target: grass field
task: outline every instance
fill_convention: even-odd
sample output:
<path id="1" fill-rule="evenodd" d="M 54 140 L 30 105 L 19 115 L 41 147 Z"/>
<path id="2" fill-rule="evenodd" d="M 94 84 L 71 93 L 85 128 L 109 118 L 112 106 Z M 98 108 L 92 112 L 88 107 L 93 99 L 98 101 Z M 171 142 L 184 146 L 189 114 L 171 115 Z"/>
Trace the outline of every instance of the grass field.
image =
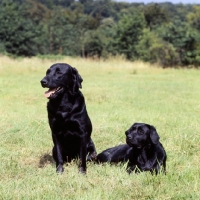
<path id="1" fill-rule="evenodd" d="M 138 62 L 132 63 L 119 59 L 112 59 L 105 62 L 70 58 L 64 58 L 60 60 L 44 60 L 38 58 L 14 60 L 7 57 L 0 57 L 0 138 L 0 200 L 16 200 L 20 199 L 31 200 L 40 199 L 55 200 L 71 199 L 78 200 L 159 200 L 171 199 L 175 200 L 200 199 L 200 96 L 200 70 L 192 69 L 163 69 Z M 45 89 L 40 86 L 40 81 L 45 74 L 47 68 L 55 62 L 66 62 L 77 68 L 83 79 L 82 90 L 85 97 L 88 112 L 93 124 L 93 130 L 92 137 L 98 152 L 108 148 L 125 142 L 125 131 L 135 122 L 145 122 L 155 126 L 160 136 L 160 141 L 164 146 L 168 155 L 167 166 L 167 175 L 152 176 L 148 173 L 133 174 L 129 175 L 125 172 L 126 164 L 112 166 L 108 164 L 104 166 L 88 163 L 87 176 L 79 175 L 76 160 L 65 167 L 65 172 L 61 175 L 56 174 L 55 165 L 52 161 L 51 153 L 52 145 L 51 135 L 47 119 L 46 105 L 47 101 L 43 95 Z"/>

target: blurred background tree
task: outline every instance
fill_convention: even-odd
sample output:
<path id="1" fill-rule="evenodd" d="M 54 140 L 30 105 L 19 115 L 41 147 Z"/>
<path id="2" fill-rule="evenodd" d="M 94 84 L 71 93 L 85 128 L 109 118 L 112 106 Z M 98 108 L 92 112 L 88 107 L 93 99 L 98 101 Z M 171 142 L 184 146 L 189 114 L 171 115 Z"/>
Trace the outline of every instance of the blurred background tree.
<path id="1" fill-rule="evenodd" d="M 200 5 L 163 3 L 152 3 L 148 4 L 140 3 L 135 3 L 117 2 L 110 0 L 81 0 L 77 1 L 73 0 L 0 0 L 0 53 L 18 56 L 25 56 L 48 55 L 48 54 L 59 55 L 90 57 L 94 59 L 107 59 L 109 56 L 124 55 L 127 60 L 142 60 L 146 62 L 157 63 L 163 67 L 186 66 L 193 66 L 198 67 L 200 64 Z"/>

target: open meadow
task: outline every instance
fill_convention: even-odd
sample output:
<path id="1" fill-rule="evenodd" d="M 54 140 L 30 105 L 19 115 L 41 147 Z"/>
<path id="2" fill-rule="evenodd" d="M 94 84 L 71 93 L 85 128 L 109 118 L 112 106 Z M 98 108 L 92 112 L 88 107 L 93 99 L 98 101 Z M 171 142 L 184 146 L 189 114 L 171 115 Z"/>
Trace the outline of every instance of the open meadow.
<path id="1" fill-rule="evenodd" d="M 0 199 L 5 200 L 37 200 L 61 200 L 65 199 L 86 200 L 159 200 L 171 199 L 175 200 L 200 199 L 200 95 L 200 69 L 164 69 L 139 62 L 132 63 L 119 58 L 102 61 L 96 61 L 65 57 L 59 60 L 53 59 L 49 60 L 36 58 L 14 59 L 2 56 L 0 60 L 0 154 Z M 65 170 L 62 175 L 56 174 L 55 165 L 51 156 L 52 142 L 50 129 L 48 124 L 46 106 L 47 101 L 43 94 L 47 90 L 41 87 L 40 82 L 49 66 L 57 62 L 65 62 L 78 69 L 83 79 L 82 89 L 86 102 L 87 110 L 93 125 L 92 138 L 99 153 L 106 148 L 125 143 L 125 131 L 135 122 L 144 122 L 155 126 L 167 153 L 167 175 L 152 176 L 148 173 L 132 174 L 128 175 L 126 171 L 126 164 L 116 165 L 99 165 L 88 163 L 86 176 L 79 174 L 76 161 L 64 166 Z"/>

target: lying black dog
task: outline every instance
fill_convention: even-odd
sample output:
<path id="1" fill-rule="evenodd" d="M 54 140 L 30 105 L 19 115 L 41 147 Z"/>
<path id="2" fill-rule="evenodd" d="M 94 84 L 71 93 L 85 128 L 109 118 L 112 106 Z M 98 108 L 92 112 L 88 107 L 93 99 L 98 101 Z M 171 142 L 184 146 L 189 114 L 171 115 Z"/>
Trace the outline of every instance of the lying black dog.
<path id="1" fill-rule="evenodd" d="M 52 133 L 52 137 L 54 145 L 52 152 L 53 153 L 53 157 L 56 163 L 56 172 L 63 172 L 64 170 L 63 166 L 64 162 L 69 162 L 73 159 L 80 158 L 79 171 L 82 173 L 86 173 L 86 156 L 88 160 L 92 160 L 96 158 L 96 153 L 95 146 L 91 138 L 92 126 L 90 119 L 87 112 L 84 97 L 78 88 L 82 88 L 81 84 L 83 80 L 76 69 L 67 64 L 62 63 L 58 63 L 53 65 L 47 70 L 46 75 L 41 81 L 42 86 L 50 89 L 44 94 L 49 100 L 47 107 L 49 123 Z"/>
<path id="2" fill-rule="evenodd" d="M 166 157 L 167 159 L 166 153 L 162 145 L 159 141 L 159 137 L 156 129 L 152 126 L 147 124 L 141 123 L 135 123 L 125 132 L 126 136 L 126 144 L 121 145 L 105 150 L 97 155 L 97 162 L 101 163 L 106 162 L 116 163 L 119 162 L 124 162 L 128 161 L 127 170 L 130 174 L 133 171 L 137 172 L 142 171 L 149 171 L 157 174 L 160 170 L 162 165 L 162 170 L 165 174 L 166 170 Z"/>

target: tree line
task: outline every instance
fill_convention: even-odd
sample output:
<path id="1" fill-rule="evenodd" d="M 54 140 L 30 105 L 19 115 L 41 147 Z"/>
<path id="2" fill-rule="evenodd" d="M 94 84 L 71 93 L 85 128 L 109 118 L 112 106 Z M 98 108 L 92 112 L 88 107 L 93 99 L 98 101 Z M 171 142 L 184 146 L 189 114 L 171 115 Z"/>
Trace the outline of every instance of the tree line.
<path id="1" fill-rule="evenodd" d="M 157 4 L 153 3 L 149 4 L 117 2 L 110 0 L 12 0 L 0 0 L 0 53 L 18 56 L 55 55 L 80 56 L 84 57 L 101 58 L 105 59 L 111 56 L 122 55 L 127 59 L 132 61 L 137 60 L 153 63 L 157 63 L 164 67 L 185 66 L 200 66 L 200 5 L 161 3 Z"/>

